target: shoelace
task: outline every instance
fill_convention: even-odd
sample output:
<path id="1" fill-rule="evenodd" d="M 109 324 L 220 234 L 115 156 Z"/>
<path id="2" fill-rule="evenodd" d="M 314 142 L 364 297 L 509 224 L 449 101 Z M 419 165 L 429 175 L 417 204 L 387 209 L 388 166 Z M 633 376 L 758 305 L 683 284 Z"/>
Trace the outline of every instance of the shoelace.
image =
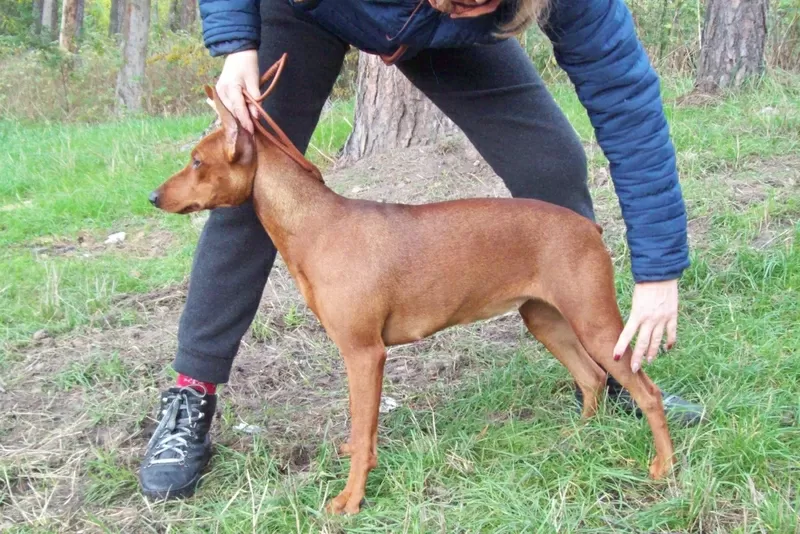
<path id="1" fill-rule="evenodd" d="M 183 388 L 172 400 L 168 407 L 162 411 L 162 417 L 148 444 L 148 449 L 154 448 L 149 464 L 168 464 L 184 462 L 187 453 L 185 449 L 188 444 L 186 437 L 194 437 L 193 427 L 196 422 L 203 418 L 205 414 L 199 411 L 196 406 L 192 407 L 189 402 L 187 393 L 199 398 L 204 395 L 191 388 Z M 161 458 L 158 457 L 168 451 L 176 452 L 177 457 Z M 205 404 L 206 400 L 200 400 L 201 405 Z M 180 417 L 182 411 L 187 415 Z"/>

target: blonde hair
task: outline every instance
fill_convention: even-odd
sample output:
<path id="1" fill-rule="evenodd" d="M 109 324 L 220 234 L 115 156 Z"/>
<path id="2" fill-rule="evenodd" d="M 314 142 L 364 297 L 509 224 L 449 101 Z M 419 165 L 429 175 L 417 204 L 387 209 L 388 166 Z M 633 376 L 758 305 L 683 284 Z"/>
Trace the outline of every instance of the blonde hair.
<path id="1" fill-rule="evenodd" d="M 501 26 L 497 36 L 505 38 L 514 36 L 523 32 L 533 23 L 541 21 L 546 18 L 549 4 L 549 0 L 507 0 L 509 3 L 514 4 L 515 11 L 512 19 Z"/>

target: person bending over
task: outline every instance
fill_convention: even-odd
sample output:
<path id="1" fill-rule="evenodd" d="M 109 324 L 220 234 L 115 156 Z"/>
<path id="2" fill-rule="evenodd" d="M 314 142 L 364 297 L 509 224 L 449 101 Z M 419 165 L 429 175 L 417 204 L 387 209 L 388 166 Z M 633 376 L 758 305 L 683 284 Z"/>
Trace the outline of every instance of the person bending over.
<path id="1" fill-rule="evenodd" d="M 679 276 L 689 266 L 686 212 L 677 174 L 675 153 L 664 114 L 658 79 L 635 32 L 632 17 L 623 0 L 517 0 L 389 0 L 375 3 L 355 0 L 200 0 L 204 42 L 212 56 L 226 56 L 216 88 L 223 102 L 251 134 L 256 113 L 246 106 L 241 91 L 259 95 L 258 76 L 288 51 L 290 57 L 276 90 L 263 106 L 304 153 L 350 46 L 382 56 L 395 66 L 457 124 L 514 195 L 555 203 L 593 220 L 593 206 L 587 184 L 587 160 L 579 138 L 548 91 L 523 48 L 511 36 L 537 21 L 552 43 L 557 63 L 566 71 L 594 127 L 599 144 L 606 155 L 626 226 L 635 286 L 631 313 L 615 351 L 620 355 L 636 335 L 633 366 L 655 358 L 665 336 L 668 349 L 676 340 Z M 212 210 L 195 253 L 187 300 L 180 322 L 174 368 L 179 373 L 177 384 L 160 395 L 159 425 L 147 448 L 140 470 L 141 491 L 156 499 L 192 495 L 211 454 L 209 433 L 216 404 L 216 386 L 227 381 L 241 340 L 254 317 L 277 252 L 249 203 L 238 207 Z M 703 407 L 665 393 L 664 406 L 670 416 L 689 426 L 702 420 Z M 609 376 L 608 396 L 630 412 L 639 412 L 630 396 Z"/>

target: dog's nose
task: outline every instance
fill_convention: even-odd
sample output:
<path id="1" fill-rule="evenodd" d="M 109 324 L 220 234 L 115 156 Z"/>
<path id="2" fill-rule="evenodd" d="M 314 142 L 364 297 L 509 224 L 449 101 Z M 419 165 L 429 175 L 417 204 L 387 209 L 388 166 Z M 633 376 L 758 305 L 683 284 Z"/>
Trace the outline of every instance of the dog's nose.
<path id="1" fill-rule="evenodd" d="M 149 200 L 150 202 L 153 206 L 158 207 L 159 201 L 159 195 L 157 191 L 152 191 L 149 196 Z"/>

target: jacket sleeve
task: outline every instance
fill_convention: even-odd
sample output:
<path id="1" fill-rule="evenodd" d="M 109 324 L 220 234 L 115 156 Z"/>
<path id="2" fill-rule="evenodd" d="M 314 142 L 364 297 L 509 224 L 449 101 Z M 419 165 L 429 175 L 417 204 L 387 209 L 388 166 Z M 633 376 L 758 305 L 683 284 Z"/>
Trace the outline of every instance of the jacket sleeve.
<path id="1" fill-rule="evenodd" d="M 215 57 L 249 49 L 257 49 L 260 43 L 261 24 L 260 19 L 260 0 L 199 0 L 199 5 L 203 29 L 203 40 L 211 55 Z"/>
<path id="2" fill-rule="evenodd" d="M 623 0 L 553 0 L 554 4 L 543 29 L 553 44 L 556 61 L 567 74 L 574 85 L 579 99 L 587 111 L 599 144 L 610 163 L 610 171 L 626 225 L 634 279 L 638 282 L 677 279 L 689 265 L 686 212 L 678 177 L 675 152 L 664 113 L 659 80 L 636 34 L 631 14 Z"/>

